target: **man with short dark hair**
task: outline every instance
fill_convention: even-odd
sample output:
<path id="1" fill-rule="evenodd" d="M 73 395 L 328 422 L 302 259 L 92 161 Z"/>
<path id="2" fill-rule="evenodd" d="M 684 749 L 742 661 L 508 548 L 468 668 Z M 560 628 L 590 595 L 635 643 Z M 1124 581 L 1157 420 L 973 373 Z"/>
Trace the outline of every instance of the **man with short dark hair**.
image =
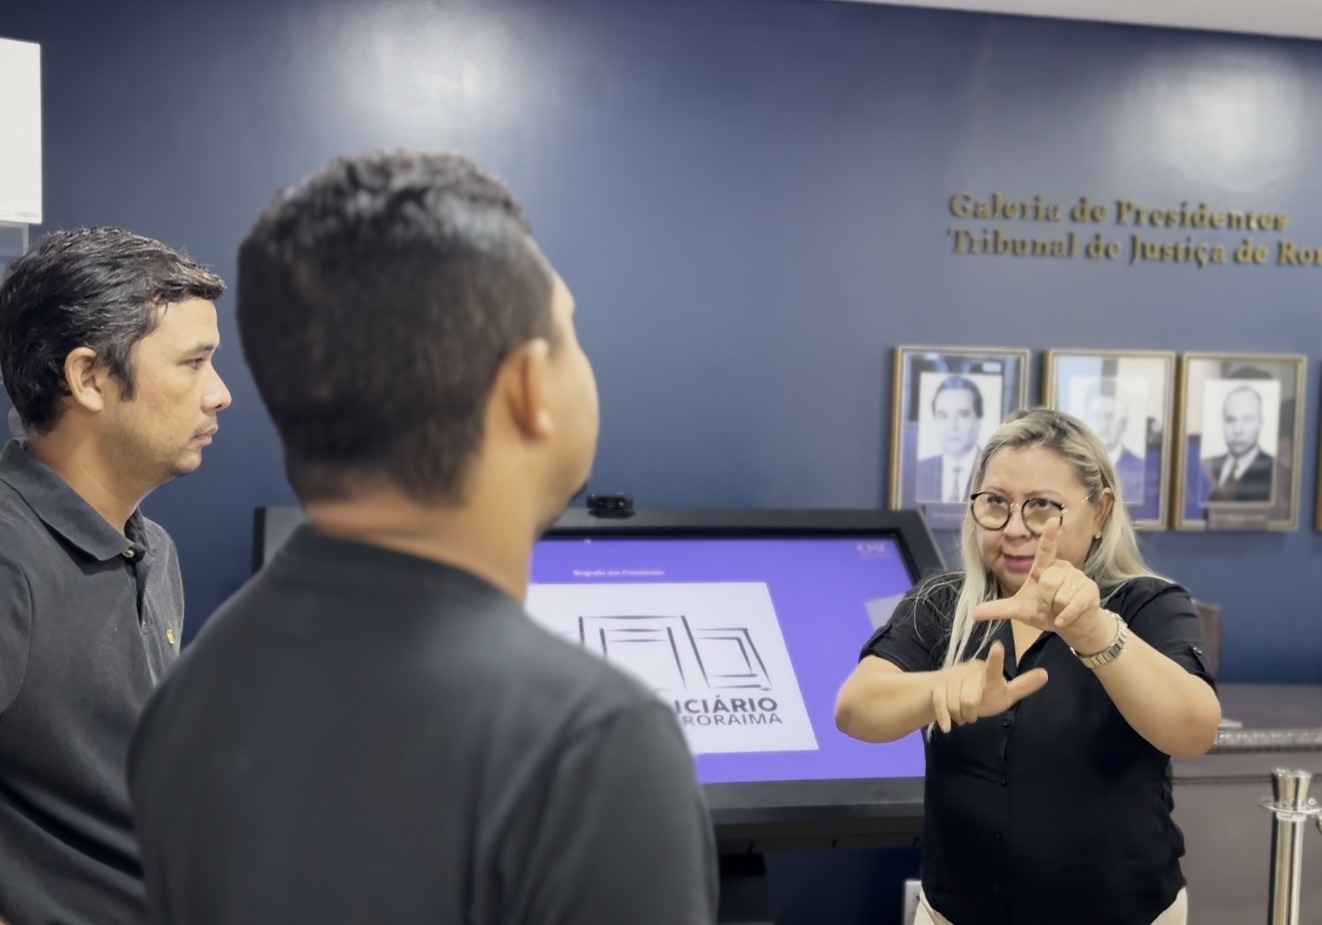
<path id="1" fill-rule="evenodd" d="M 971 478 L 980 451 L 978 443 L 984 412 L 982 392 L 973 380 L 963 375 L 950 375 L 941 381 L 932 398 L 930 421 L 940 446 L 940 453 L 918 460 L 916 501 L 920 502 L 968 504 Z"/>
<path id="2" fill-rule="evenodd" d="M 230 395 L 210 362 L 219 340 L 214 301 L 225 289 L 219 277 L 162 243 L 118 228 L 55 231 L 10 265 L 0 285 L 0 371 L 25 435 L 0 451 L 0 918 L 12 925 L 121 925 L 146 921 L 145 900 L 124 772 L 131 732 L 151 690 L 178 652 L 183 620 L 183 593 L 176 551 L 167 533 L 140 513 L 140 503 L 156 486 L 196 469 Z"/>
<path id="3" fill-rule="evenodd" d="M 212 617 L 149 705 L 134 739 L 129 772 L 154 921 L 187 925 L 392 922 L 678 925 L 715 921 L 716 877 L 712 830 L 685 741 L 673 713 L 653 692 L 533 623 L 523 609 L 533 544 L 585 482 L 596 445 L 599 405 L 591 367 L 575 336 L 572 294 L 535 244 L 521 209 L 500 182 L 457 155 L 393 152 L 339 160 L 276 198 L 243 242 L 239 255 L 238 320 L 247 363 L 283 444 L 286 469 L 308 519 L 258 575 Z"/>

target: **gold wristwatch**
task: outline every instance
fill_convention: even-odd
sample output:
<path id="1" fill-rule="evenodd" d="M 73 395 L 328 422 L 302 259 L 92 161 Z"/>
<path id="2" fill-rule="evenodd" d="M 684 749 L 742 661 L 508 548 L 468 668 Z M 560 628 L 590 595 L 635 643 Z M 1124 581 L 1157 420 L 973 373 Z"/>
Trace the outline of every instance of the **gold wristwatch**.
<path id="1" fill-rule="evenodd" d="M 1115 659 L 1125 647 L 1129 636 L 1129 627 L 1119 615 L 1112 613 L 1117 625 L 1117 633 L 1109 647 L 1093 655 L 1082 655 L 1071 647 L 1070 651 L 1088 668 L 1094 670 L 1107 664 Z"/>

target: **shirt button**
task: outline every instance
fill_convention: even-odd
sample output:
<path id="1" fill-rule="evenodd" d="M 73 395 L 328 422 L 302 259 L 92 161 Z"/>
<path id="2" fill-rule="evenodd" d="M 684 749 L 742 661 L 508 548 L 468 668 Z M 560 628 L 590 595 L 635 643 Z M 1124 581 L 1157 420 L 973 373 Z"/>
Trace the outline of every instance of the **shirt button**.
<path id="1" fill-rule="evenodd" d="M 1004 728 L 1008 728 L 1012 725 L 1012 721 L 1008 718 L 1003 718 L 1002 724 Z"/>
<path id="2" fill-rule="evenodd" d="M 124 558 L 131 560 L 133 559 L 135 554 L 133 549 L 128 549 L 130 550 L 125 550 L 122 554 Z"/>
<path id="3" fill-rule="evenodd" d="M 1002 787 L 1008 786 L 1008 779 L 1004 777 L 1000 778 L 1000 783 Z"/>
<path id="4" fill-rule="evenodd" d="M 1004 836 L 1002 832 L 998 831 L 993 833 L 993 841 L 999 842 L 1003 841 Z"/>

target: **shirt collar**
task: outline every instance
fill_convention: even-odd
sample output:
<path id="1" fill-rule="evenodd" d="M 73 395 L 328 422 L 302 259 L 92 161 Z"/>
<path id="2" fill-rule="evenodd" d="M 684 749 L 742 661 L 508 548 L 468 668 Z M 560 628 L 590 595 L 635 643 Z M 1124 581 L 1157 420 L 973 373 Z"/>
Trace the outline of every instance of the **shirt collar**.
<path id="1" fill-rule="evenodd" d="M 139 545 L 145 546 L 146 535 L 140 511 L 135 510 L 126 526 L 126 535 L 119 533 L 92 506 L 49 467 L 27 451 L 23 442 L 16 439 L 9 441 L 0 452 L 0 481 L 12 488 L 48 527 L 86 555 L 98 561 L 107 561 L 117 556 L 130 556 Z"/>
<path id="2" fill-rule="evenodd" d="M 1256 459 L 1259 453 L 1259 446 L 1255 444 L 1249 452 L 1240 457 L 1228 456 L 1232 477 L 1238 479 L 1242 477 L 1244 473 L 1252 464 Z"/>
<path id="3" fill-rule="evenodd" d="M 951 458 L 943 455 L 943 466 L 946 472 L 951 471 L 953 467 L 958 467 L 961 473 L 967 475 L 972 469 L 978 457 L 981 450 L 980 446 L 975 445 L 969 452 L 952 460 Z"/>

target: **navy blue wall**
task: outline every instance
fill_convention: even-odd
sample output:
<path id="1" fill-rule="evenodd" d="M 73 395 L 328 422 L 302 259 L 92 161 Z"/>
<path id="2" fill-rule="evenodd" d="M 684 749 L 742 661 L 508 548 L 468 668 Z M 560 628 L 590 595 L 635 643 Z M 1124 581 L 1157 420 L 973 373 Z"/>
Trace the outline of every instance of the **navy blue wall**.
<path id="1" fill-rule="evenodd" d="M 44 45 L 46 225 L 121 223 L 180 245 L 232 278 L 236 243 L 273 190 L 342 152 L 386 144 L 459 148 L 500 171 L 530 208 L 541 242 L 578 294 L 581 332 L 601 379 L 604 425 L 595 485 L 631 490 L 644 506 L 876 506 L 885 496 L 891 348 L 904 343 L 1312 352 L 1322 336 L 1315 271 L 973 259 L 950 256 L 945 204 L 953 191 L 1180 204 L 1183 199 L 1289 212 L 1292 238 L 1322 245 L 1322 183 L 1314 166 L 1322 132 L 1322 52 L 1316 44 L 788 0 L 234 0 L 212 3 L 6 2 L 0 33 Z M 1224 679 L 1322 682 L 1322 539 L 1311 530 L 1319 370 L 1310 367 L 1301 530 L 1287 535 L 1148 535 L 1153 564 L 1225 608 Z M 230 302 L 222 302 L 222 369 L 236 398 L 201 472 L 158 491 L 148 509 L 179 541 L 187 583 L 191 630 L 248 575 L 252 507 L 290 501 L 274 439 L 237 350 Z M 777 903 L 784 921 L 880 921 L 898 907 L 896 872 L 913 870 L 912 853 L 838 860 L 778 858 Z"/>
<path id="2" fill-rule="evenodd" d="M 118 18 L 100 3 L 43 2 L 5 11 L 0 32 L 44 44 L 48 226 L 115 221 L 164 237 L 231 274 L 235 242 L 273 189 L 341 151 L 393 144 L 459 147 L 501 171 L 528 204 L 545 246 L 579 294 L 585 339 L 598 367 L 606 419 L 596 484 L 628 488 L 646 505 L 866 506 L 881 503 L 886 465 L 889 349 L 898 342 L 1305 351 L 1322 338 L 1314 271 L 969 259 L 949 255 L 945 204 L 952 190 L 1175 203 L 1183 199 L 1290 212 L 1292 238 L 1322 244 L 1322 195 L 1310 155 L 1318 149 L 1322 52 L 1305 43 L 784 0 L 722 0 L 393 3 L 246 0 L 199 10 L 160 1 Z M 1322 637 L 1314 611 L 1322 575 L 1309 567 L 1320 540 L 1308 529 L 1314 487 L 1305 475 L 1303 530 L 1287 536 L 1150 536 L 1154 563 L 1227 608 L 1226 678 L 1322 680 Z M 246 575 L 251 506 L 288 500 L 273 438 L 236 352 L 221 357 L 237 400 L 203 471 L 156 494 L 150 508 L 176 535 L 184 555 L 194 625 Z M 1304 458 L 1311 472 L 1316 435 L 1309 413 Z"/>
<path id="3" fill-rule="evenodd" d="M 1314 164 L 1322 126 L 1322 50 L 1310 43 L 793 0 L 488 0 L 472 1 L 243 0 L 204 5 L 153 0 L 116 15 L 108 3 L 50 0 L 4 6 L 0 33 L 44 45 L 46 225 L 121 222 L 184 247 L 231 277 L 236 242 L 273 190 L 341 152 L 382 145 L 454 146 L 499 170 L 528 205 L 544 246 L 578 294 L 584 339 L 600 374 L 604 425 L 595 485 L 631 490 L 644 506 L 875 506 L 885 497 L 891 347 L 911 343 L 1312 352 L 1322 338 L 1318 271 L 979 259 L 950 255 L 946 203 L 952 191 L 1170 202 L 1288 211 L 1291 238 L 1322 245 L 1322 189 Z M 1151 535 L 1145 543 L 1155 565 L 1225 607 L 1225 680 L 1322 681 L 1322 570 L 1312 567 L 1322 541 L 1311 529 L 1318 369 L 1310 368 L 1300 531 L 1286 535 Z M 247 575 L 252 507 L 290 501 L 274 439 L 236 349 L 231 306 L 223 303 L 221 367 L 236 397 L 202 471 L 156 493 L 148 507 L 177 537 L 186 571 L 191 630 Z"/>

